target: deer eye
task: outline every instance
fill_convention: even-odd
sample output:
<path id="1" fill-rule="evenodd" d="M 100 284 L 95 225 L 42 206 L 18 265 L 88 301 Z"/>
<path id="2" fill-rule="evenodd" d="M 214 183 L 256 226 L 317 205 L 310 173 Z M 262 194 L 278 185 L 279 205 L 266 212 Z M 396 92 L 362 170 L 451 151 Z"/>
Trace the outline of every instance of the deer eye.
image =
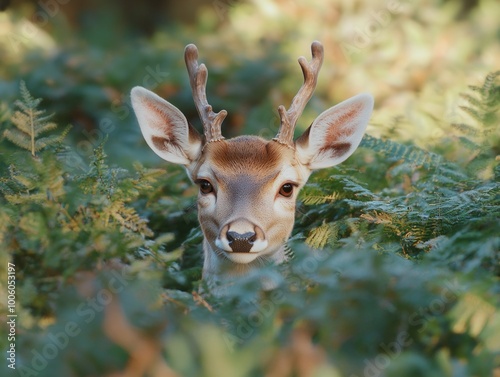
<path id="1" fill-rule="evenodd" d="M 212 192 L 213 192 L 213 187 L 211 183 L 207 180 L 202 179 L 198 181 L 198 183 L 200 188 L 200 192 L 203 194 L 208 194 Z"/>
<path id="2" fill-rule="evenodd" d="M 293 184 L 289 183 L 284 183 L 286 184 L 282 185 L 278 193 L 284 197 L 288 197 L 287 198 L 292 196 L 294 187 Z"/>

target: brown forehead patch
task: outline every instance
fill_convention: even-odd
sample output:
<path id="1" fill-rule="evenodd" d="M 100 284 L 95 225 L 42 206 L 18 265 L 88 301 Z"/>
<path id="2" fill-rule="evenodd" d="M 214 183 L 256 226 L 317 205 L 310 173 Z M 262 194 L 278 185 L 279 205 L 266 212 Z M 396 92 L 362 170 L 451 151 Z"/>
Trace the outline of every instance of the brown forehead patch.
<path id="1" fill-rule="evenodd" d="M 293 161 L 293 151 L 285 146 L 273 141 L 268 141 L 256 136 L 242 136 L 232 139 L 209 143 L 205 148 L 207 160 L 211 160 L 214 168 L 218 171 L 228 175 L 236 175 L 261 174 L 264 172 L 267 174 L 280 170 L 284 161 Z"/>

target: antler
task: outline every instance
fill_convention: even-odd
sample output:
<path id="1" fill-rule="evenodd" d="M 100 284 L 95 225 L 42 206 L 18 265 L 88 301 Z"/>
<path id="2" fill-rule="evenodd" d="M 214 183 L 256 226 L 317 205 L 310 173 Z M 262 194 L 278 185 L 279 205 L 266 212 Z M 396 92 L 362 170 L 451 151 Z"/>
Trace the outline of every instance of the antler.
<path id="1" fill-rule="evenodd" d="M 314 41 L 311 46 L 312 58 L 311 62 L 307 62 L 306 58 L 301 56 L 298 60 L 303 72 L 304 82 L 302 86 L 292 101 L 291 107 L 287 110 L 281 104 L 278 108 L 281 121 L 280 127 L 277 135 L 273 140 L 293 148 L 293 141 L 294 129 L 297 121 L 311 97 L 315 89 L 320 68 L 323 62 L 323 47 L 320 42 Z"/>
<path id="2" fill-rule="evenodd" d="M 224 138 L 221 134 L 221 125 L 227 114 L 227 110 L 222 110 L 218 113 L 214 113 L 211 106 L 208 104 L 206 96 L 206 85 L 208 74 L 207 68 L 204 64 L 198 65 L 198 48 L 193 44 L 186 45 L 184 57 L 189 76 L 194 102 L 203 125 L 205 138 L 207 143 L 214 141 L 223 140 Z"/>

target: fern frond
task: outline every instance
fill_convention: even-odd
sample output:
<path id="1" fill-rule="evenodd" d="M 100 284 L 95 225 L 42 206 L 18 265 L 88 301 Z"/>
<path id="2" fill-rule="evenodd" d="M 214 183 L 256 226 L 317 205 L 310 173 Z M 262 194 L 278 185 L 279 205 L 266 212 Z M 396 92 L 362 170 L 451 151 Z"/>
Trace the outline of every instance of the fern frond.
<path id="1" fill-rule="evenodd" d="M 378 199 L 376 195 L 368 189 L 355 182 L 350 178 L 342 176 L 335 176 L 330 177 L 331 180 L 339 179 L 342 183 L 344 187 L 344 190 L 354 194 L 354 197 L 359 198 L 364 198 L 369 200 L 373 200 Z"/>
<path id="2" fill-rule="evenodd" d="M 467 102 L 467 106 L 460 106 L 459 108 L 470 116 L 474 121 L 474 126 L 466 124 L 453 124 L 452 126 L 461 132 L 466 135 L 459 138 L 462 145 L 471 151 L 473 158 L 469 159 L 467 166 L 468 171 L 472 172 L 476 175 L 486 173 L 486 175 L 491 175 L 494 168 L 494 163 L 491 157 L 495 156 L 498 152 L 498 137 L 493 135 L 498 135 L 498 126 L 500 122 L 500 85 L 496 82 L 500 74 L 500 70 L 487 75 L 481 87 L 470 85 L 469 88 L 473 95 L 466 93 L 461 93 L 460 96 Z"/>
<path id="3" fill-rule="evenodd" d="M 467 101 L 470 104 L 478 108 L 482 106 L 482 104 L 480 100 L 479 100 L 475 97 L 469 94 L 465 93 L 460 93 L 460 97 L 461 97 Z"/>
<path id="4" fill-rule="evenodd" d="M 40 150 L 44 149 L 49 146 L 55 145 L 60 143 L 64 137 L 65 136 L 57 135 L 51 135 L 53 136 L 44 137 L 36 140 L 35 143 L 35 152 L 42 151 Z"/>
<path id="5" fill-rule="evenodd" d="M 31 129 L 32 125 L 31 118 L 28 114 L 29 109 L 25 111 L 27 112 L 15 111 L 11 118 L 11 122 L 21 131 L 26 134 L 30 135 L 31 133 Z"/>
<path id="6" fill-rule="evenodd" d="M 58 126 L 50 121 L 54 115 L 44 115 L 46 111 L 38 109 L 41 99 L 36 99 L 32 97 L 23 80 L 20 85 L 21 100 L 17 100 L 15 104 L 18 109 L 11 117 L 11 122 L 17 128 L 13 129 L 8 129 L 4 131 L 4 137 L 21 148 L 31 151 L 32 156 L 36 156 L 36 153 L 49 146 L 56 144 L 58 140 L 61 140 L 61 136 L 49 136 L 42 139 L 37 139 L 39 135 L 55 130 Z"/>
<path id="7" fill-rule="evenodd" d="M 27 150 L 31 150 L 32 146 L 31 139 L 26 137 L 26 133 L 23 133 L 22 130 L 14 129 L 6 129 L 3 134 L 4 137 L 19 147 Z"/>
<path id="8" fill-rule="evenodd" d="M 1 178 L 0 179 L 0 192 L 6 197 L 10 195 L 15 195 L 16 193 L 25 192 L 27 189 L 27 187 L 19 182 L 19 181 L 8 178 L 3 177 Z"/>
<path id="9" fill-rule="evenodd" d="M 12 204 L 34 203 L 39 203 L 43 202 L 47 200 L 47 196 L 46 193 L 35 193 L 33 194 L 22 194 L 6 195 L 5 198 Z"/>
<path id="10" fill-rule="evenodd" d="M 35 108 L 40 104 L 42 100 L 40 99 L 36 99 L 32 96 L 23 80 L 21 80 L 20 85 L 20 92 L 22 97 L 22 101 L 18 101 L 21 102 L 22 106 L 25 106 L 29 108 Z"/>
<path id="11" fill-rule="evenodd" d="M 305 242 L 313 248 L 317 249 L 321 249 L 325 247 L 327 243 L 329 243 L 332 239 L 336 239 L 339 229 L 337 223 L 328 223 L 324 222 L 319 226 L 311 230 Z"/>
<path id="12" fill-rule="evenodd" d="M 361 218 L 368 221 L 368 222 L 378 224 L 391 224 L 393 221 L 392 217 L 387 213 L 383 213 L 375 211 L 371 213 L 362 214 L 360 217 Z"/>
<path id="13" fill-rule="evenodd" d="M 52 122 L 46 123 L 45 123 L 41 121 L 43 120 L 39 119 L 41 125 L 35 130 L 35 137 L 46 132 L 51 131 L 57 129 L 57 124 Z"/>
<path id="14" fill-rule="evenodd" d="M 132 183 L 137 190 L 146 190 L 152 188 L 152 183 L 156 182 L 158 179 L 166 174 L 166 171 L 163 169 L 152 169 L 146 168 L 140 163 L 137 162 L 133 165 L 136 171 L 136 178 L 132 180 Z"/>
<path id="15" fill-rule="evenodd" d="M 467 124 L 461 123 L 452 123 L 451 126 L 461 132 L 468 135 L 475 137 L 480 135 L 481 133 L 478 129 L 474 127 Z"/>
<path id="16" fill-rule="evenodd" d="M 466 137 L 461 136 L 458 138 L 463 146 L 468 149 L 474 151 L 479 151 L 481 147 L 481 146 L 476 143 L 470 139 Z"/>
<path id="17" fill-rule="evenodd" d="M 404 160 L 415 165 L 427 167 L 438 165 L 441 163 L 442 158 L 438 155 L 421 149 L 415 146 L 408 146 L 389 140 L 382 140 L 369 135 L 365 135 L 360 145 L 360 146 L 365 147 L 384 154 L 396 160 Z"/>
<path id="18" fill-rule="evenodd" d="M 481 88 L 482 93 L 485 94 L 490 94 L 495 91 L 498 91 L 498 86 L 495 85 L 495 82 L 496 78 L 500 76 L 500 71 L 495 71 L 497 72 L 492 72 L 487 75 L 484 82 L 482 87 Z"/>
<path id="19" fill-rule="evenodd" d="M 305 196 L 302 200 L 303 204 L 308 205 L 316 205 L 339 200 L 343 197 L 340 193 L 333 193 L 329 195 L 309 195 Z"/>
<path id="20" fill-rule="evenodd" d="M 54 155 L 49 155 L 41 161 L 36 159 L 26 159 L 22 169 L 18 169 L 13 165 L 9 165 L 9 178 L 1 178 L 2 184 L 0 189 L 8 201 L 14 204 L 22 203 L 39 202 L 48 200 L 52 200 L 61 196 L 65 193 L 63 174 L 59 163 Z"/>
<path id="21" fill-rule="evenodd" d="M 145 236 L 153 236 L 153 232 L 151 230 L 147 225 L 148 221 L 140 217 L 134 209 L 130 207 L 126 207 L 124 202 L 120 201 L 116 201 L 111 203 L 108 207 L 104 209 L 104 213 L 108 216 L 110 216 L 120 224 L 121 224 L 123 228 L 142 235 Z"/>
<path id="22" fill-rule="evenodd" d="M 481 92 L 483 91 L 483 87 L 481 87 L 473 85 L 468 85 L 468 88 L 473 91 L 477 92 Z"/>
<path id="23" fill-rule="evenodd" d="M 472 118 L 477 121 L 477 122 L 482 123 L 483 117 L 483 115 L 476 109 L 472 107 L 466 106 L 459 106 L 460 109 L 466 113 Z"/>

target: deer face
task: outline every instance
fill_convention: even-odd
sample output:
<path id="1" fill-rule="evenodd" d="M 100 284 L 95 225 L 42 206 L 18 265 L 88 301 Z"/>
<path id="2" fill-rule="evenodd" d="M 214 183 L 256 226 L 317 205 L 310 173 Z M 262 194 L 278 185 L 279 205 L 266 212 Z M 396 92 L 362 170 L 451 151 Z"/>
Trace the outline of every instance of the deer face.
<path id="1" fill-rule="evenodd" d="M 358 95 L 323 112 L 297 140 L 293 141 L 293 129 L 298 118 L 313 92 L 323 57 L 322 45 L 315 41 L 312 46 L 313 60 L 309 63 L 303 58 L 298 59 L 304 74 L 304 83 L 287 111 L 280 105 L 281 126 L 275 139 L 267 140 L 254 136 L 242 136 L 227 140 L 222 137 L 220 127 L 227 112 L 214 113 L 206 98 L 205 90 L 207 71 L 204 65 L 198 66 L 196 46 L 190 45 L 186 47 L 185 58 L 188 69 L 194 100 L 204 126 L 204 138 L 195 130 L 177 108 L 148 90 L 137 86 L 131 91 L 132 104 L 145 139 L 154 152 L 167 161 L 184 165 L 192 181 L 199 186 L 198 203 L 199 219 L 204 235 L 204 278 L 208 275 L 234 274 L 245 270 L 244 266 L 257 265 L 258 261 L 268 259 L 279 263 L 284 259 L 283 246 L 293 228 L 296 199 L 299 190 L 305 183 L 313 170 L 332 166 L 340 163 L 349 157 L 359 145 L 373 107 L 373 98 L 367 94 Z"/>
<path id="2" fill-rule="evenodd" d="M 291 233 L 294 221 L 295 204 L 298 191 L 307 179 L 309 172 L 294 156 L 294 151 L 281 144 L 256 137 L 245 136 L 206 145 L 199 163 L 191 171 L 191 179 L 200 186 L 198 198 L 199 219 L 206 239 L 211 249 L 223 257 L 237 263 L 249 263 L 258 258 L 267 257 L 280 249 Z"/>

